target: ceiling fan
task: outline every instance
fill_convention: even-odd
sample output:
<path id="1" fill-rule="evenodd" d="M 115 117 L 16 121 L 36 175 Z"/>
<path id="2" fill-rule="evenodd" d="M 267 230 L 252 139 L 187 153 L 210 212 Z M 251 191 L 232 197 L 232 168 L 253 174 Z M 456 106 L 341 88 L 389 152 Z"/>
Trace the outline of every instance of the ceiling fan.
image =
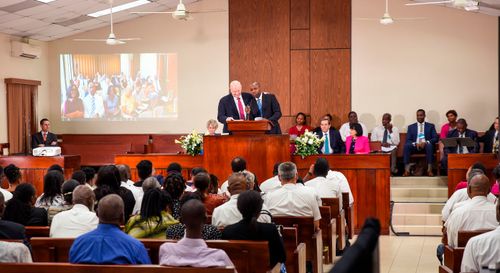
<path id="1" fill-rule="evenodd" d="M 395 22 L 393 21 L 413 20 L 421 20 L 426 19 L 422 17 L 404 18 L 394 18 L 390 16 L 389 11 L 389 0 L 385 0 L 385 11 L 382 17 L 380 18 L 354 18 L 357 20 L 371 20 L 369 21 L 377 20 L 383 25 L 389 25 L 393 23 Z"/>
<path id="2" fill-rule="evenodd" d="M 454 7 L 466 9 L 464 10 L 469 11 L 475 11 L 479 10 L 480 5 L 480 1 L 470 0 L 446 0 L 442 1 L 438 1 L 422 2 L 408 3 L 404 5 L 410 6 L 429 5 L 451 4 Z"/>
<path id="3" fill-rule="evenodd" d="M 114 35 L 113 14 L 112 8 L 113 8 L 112 4 L 112 0 L 110 0 L 110 34 L 109 34 L 107 39 L 74 39 L 74 41 L 85 42 L 104 42 L 108 45 L 118 45 L 125 44 L 127 40 L 128 41 L 140 40 L 140 38 L 117 38 L 115 34 Z"/>
<path id="4" fill-rule="evenodd" d="M 222 12 L 226 12 L 226 10 L 213 10 L 193 11 L 188 11 L 184 5 L 182 0 L 179 0 L 179 3 L 175 11 L 155 12 L 150 12 L 146 11 L 142 12 L 130 12 L 133 14 L 172 14 L 173 19 L 182 20 L 191 20 L 193 19 L 192 14 L 201 13 Z"/>

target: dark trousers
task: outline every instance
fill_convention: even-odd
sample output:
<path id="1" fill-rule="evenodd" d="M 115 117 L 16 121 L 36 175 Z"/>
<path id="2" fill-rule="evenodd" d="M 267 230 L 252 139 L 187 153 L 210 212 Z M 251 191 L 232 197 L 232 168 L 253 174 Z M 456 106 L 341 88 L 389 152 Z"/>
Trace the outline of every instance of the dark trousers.
<path id="1" fill-rule="evenodd" d="M 410 143 L 406 143 L 404 146 L 403 155 L 404 164 L 406 165 L 410 163 L 410 157 L 412 153 L 425 152 L 426 156 L 427 164 L 431 164 L 433 163 L 433 159 L 434 147 L 431 143 L 426 143 L 425 148 L 421 150 L 418 150 L 417 147 Z"/>

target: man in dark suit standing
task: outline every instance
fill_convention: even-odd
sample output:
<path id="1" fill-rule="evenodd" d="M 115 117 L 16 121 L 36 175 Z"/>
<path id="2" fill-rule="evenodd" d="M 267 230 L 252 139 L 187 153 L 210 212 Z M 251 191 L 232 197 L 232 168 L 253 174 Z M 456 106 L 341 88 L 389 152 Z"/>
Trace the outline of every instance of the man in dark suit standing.
<path id="1" fill-rule="evenodd" d="M 282 115 L 279 103 L 274 94 L 267 93 L 263 93 L 260 89 L 260 82 L 255 82 L 250 85 L 250 93 L 254 96 L 257 107 L 258 108 L 252 109 L 252 115 L 255 117 L 261 117 L 268 120 L 272 123 L 272 127 L 269 133 L 272 134 L 281 134 L 280 126 L 278 121 Z"/>
<path id="2" fill-rule="evenodd" d="M 34 149 L 38 147 L 57 146 L 57 135 L 53 133 L 49 132 L 50 126 L 50 122 L 47 118 L 43 118 L 40 122 L 41 131 L 33 135 L 32 136 L 32 149 Z"/>
<path id="3" fill-rule="evenodd" d="M 3 220 L 0 219 L 0 239 L 17 239 L 22 240 L 26 239 L 25 236 L 25 227 L 22 225 L 14 222 Z M 5 209 L 4 195 L 0 193 L 0 217 L 2 217 Z"/>
<path id="4" fill-rule="evenodd" d="M 320 126 L 321 129 L 318 133 L 318 135 L 321 139 L 325 135 L 325 139 L 324 141 L 318 150 L 319 153 L 324 154 L 331 154 L 338 153 L 342 154 L 345 153 L 345 147 L 344 143 L 341 138 L 339 131 L 331 127 L 330 119 L 324 117 L 321 121 Z"/>
<path id="5" fill-rule="evenodd" d="M 242 86 L 239 81 L 232 81 L 230 84 L 230 94 L 225 96 L 220 99 L 218 107 L 218 121 L 224 125 L 223 130 L 224 133 L 228 133 L 227 121 L 238 120 L 249 120 L 253 119 L 250 109 L 257 106 L 251 106 L 252 103 L 255 103 L 251 94 L 241 92 Z"/>
<path id="6" fill-rule="evenodd" d="M 405 171 L 403 176 L 410 176 L 410 157 L 412 153 L 421 152 L 425 152 L 426 156 L 427 164 L 427 176 L 433 176 L 432 166 L 433 160 L 434 147 L 437 142 L 439 138 L 435 129 L 435 125 L 431 123 L 425 122 L 425 112 L 423 109 L 419 109 L 416 114 L 417 118 L 417 122 L 408 126 L 406 142 L 404 146 L 403 155 L 404 162 L 405 166 Z"/>

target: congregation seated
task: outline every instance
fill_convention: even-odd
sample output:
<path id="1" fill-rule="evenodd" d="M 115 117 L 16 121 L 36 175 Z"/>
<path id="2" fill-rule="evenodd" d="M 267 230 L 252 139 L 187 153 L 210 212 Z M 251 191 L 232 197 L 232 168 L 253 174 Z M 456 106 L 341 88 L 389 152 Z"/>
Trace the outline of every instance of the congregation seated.
<path id="1" fill-rule="evenodd" d="M 354 198 L 347 179 L 343 173 L 337 171 L 329 170 L 328 169 L 327 179 L 336 181 L 340 184 L 340 188 L 342 193 L 347 192 L 349 196 L 349 206 L 352 207 L 354 203 Z M 306 181 L 305 177 L 303 181 Z"/>
<path id="2" fill-rule="evenodd" d="M 315 230 L 319 229 L 319 222 L 321 218 L 319 207 L 321 204 L 321 200 L 314 189 L 305 186 L 301 184 L 297 184 L 298 175 L 296 165 L 291 162 L 284 162 L 278 167 L 279 178 L 282 184 L 282 187 L 264 195 L 264 202 L 273 216 L 306 216 L 313 217 Z"/>
<path id="3" fill-rule="evenodd" d="M 286 260 L 286 254 L 282 238 L 281 237 L 276 226 L 270 223 L 262 223 L 258 221 L 259 216 L 263 208 L 263 204 L 264 202 L 259 192 L 251 190 L 247 190 L 239 194 L 237 202 L 237 208 L 243 218 L 238 222 L 225 227 L 222 233 L 222 239 L 231 240 L 242 240 L 267 241 L 268 243 L 270 258 L 269 264 L 271 269 L 273 267 L 278 263 L 284 263 Z"/>
<path id="4" fill-rule="evenodd" d="M 81 170 L 78 170 L 72 173 L 74 174 L 71 175 L 71 179 L 77 180 L 80 185 L 85 185 L 86 183 L 86 176 L 85 172 Z"/>
<path id="5" fill-rule="evenodd" d="M 311 127 L 309 127 L 306 123 L 306 116 L 304 113 L 300 112 L 296 114 L 295 119 L 295 125 L 290 128 L 289 128 L 288 132 L 292 141 L 294 141 L 297 137 L 301 136 L 305 133 L 306 129 L 307 131 L 311 131 Z M 296 148 L 294 143 L 290 143 L 290 153 L 292 154 L 295 152 Z"/>
<path id="6" fill-rule="evenodd" d="M 21 224 L 10 221 L 3 219 L 3 216 L 5 208 L 5 200 L 4 195 L 0 194 L 0 239 L 9 239 L 13 240 L 16 239 L 21 240 L 25 240 L 26 236 L 25 235 L 25 227 Z"/>
<path id="7" fill-rule="evenodd" d="M 200 200 L 188 200 L 181 208 L 181 214 L 180 219 L 181 223 L 185 225 L 185 236 L 176 243 L 165 243 L 160 247 L 159 254 L 160 265 L 173 266 L 211 267 L 224 267 L 228 266 L 235 267 L 228 256 L 223 250 L 210 248 L 206 244 L 202 237 L 202 231 L 206 221 L 206 208 Z"/>
<path id="8" fill-rule="evenodd" d="M 80 170 L 83 171 L 85 173 L 86 177 L 85 183 L 89 188 L 94 189 L 95 189 L 96 185 L 97 176 L 96 172 L 93 168 L 89 167 L 84 167 Z"/>
<path id="9" fill-rule="evenodd" d="M 0 241 L 0 263 L 28 263 L 32 263 L 32 257 L 30 251 L 28 247 L 22 243 L 16 242 L 10 242 Z"/>
<path id="10" fill-rule="evenodd" d="M 60 212 L 68 210 L 72 208 L 72 195 L 75 188 L 80 185 L 76 180 L 71 179 L 64 182 L 61 187 L 61 192 L 63 197 L 64 203 L 60 205 L 54 205 L 50 206 L 47 210 L 48 216 L 48 223 L 50 226 L 54 216 Z"/>
<path id="11" fill-rule="evenodd" d="M 64 176 L 59 171 L 53 170 L 46 173 L 44 177 L 44 191 L 37 199 L 35 203 L 35 207 L 43 208 L 47 210 L 51 206 L 63 206 L 64 200 L 61 192 L 61 188 L 64 181 Z"/>
<path id="12" fill-rule="evenodd" d="M 71 194 L 73 207 L 69 210 L 63 211 L 55 215 L 50 226 L 50 237 L 57 238 L 75 238 L 81 235 L 97 228 L 99 221 L 96 215 L 92 210 L 95 200 L 96 200 L 94 192 L 88 187 L 84 185 L 80 185 L 75 188 Z"/>
<path id="13" fill-rule="evenodd" d="M 247 168 L 246 161 L 244 158 L 240 157 L 236 157 L 232 159 L 231 164 L 231 169 L 233 173 L 241 172 L 246 170 Z M 220 188 L 222 193 L 227 194 L 228 192 L 228 180 L 226 180 L 221 186 Z"/>
<path id="14" fill-rule="evenodd" d="M 307 181 L 303 184 L 307 187 L 310 187 L 314 189 L 317 195 L 321 198 L 338 198 L 341 205 L 342 203 L 342 192 L 340 184 L 338 180 L 330 179 L 327 178 L 329 169 L 330 169 L 328 161 L 324 158 L 318 158 L 314 164 L 310 168 L 309 173 L 313 172 L 314 178 Z"/>
<path id="15" fill-rule="evenodd" d="M 195 175 L 193 179 L 194 185 L 197 191 L 200 195 L 208 214 L 210 215 L 213 213 L 214 209 L 223 204 L 226 200 L 224 196 L 222 195 L 208 193 L 208 190 L 210 182 L 210 178 L 209 174 L 205 172 L 202 172 Z"/>
<path id="16" fill-rule="evenodd" d="M 35 208 L 34 203 L 36 199 L 35 190 L 34 186 L 28 183 L 22 183 L 16 187 L 13 193 L 13 197 L 6 203 L 6 207 L 4 212 L 3 219 L 4 220 L 12 221 L 21 224 L 25 226 L 47 226 L 48 222 L 47 211 L 42 208 Z"/>
<path id="17" fill-rule="evenodd" d="M 123 199 L 124 205 L 125 221 L 127 221 L 132 213 L 135 205 L 135 199 L 131 191 L 121 186 L 121 181 L 120 174 L 116 166 L 112 165 L 108 165 L 100 168 L 97 177 L 96 184 L 97 186 L 94 192 L 99 205 L 100 200 L 104 197 L 109 194 L 117 194 Z"/>
<path id="18" fill-rule="evenodd" d="M 169 239 L 178 240 L 182 239 L 185 235 L 186 226 L 182 223 L 178 223 L 169 227 L 166 231 L 166 238 Z M 222 235 L 221 231 L 214 226 L 209 224 L 204 224 L 202 228 L 202 238 L 205 240 L 216 240 L 220 239 Z M 201 201 L 201 196 L 197 193 L 187 192 L 182 195 L 180 202 L 180 207 L 182 207 L 187 201 L 192 200 L 197 200 Z"/>
<path id="19" fill-rule="evenodd" d="M 424 109 L 419 109 L 416 114 L 417 118 L 417 122 L 412 124 L 408 126 L 407 133 L 406 142 L 404 146 L 403 159 L 405 167 L 405 171 L 403 176 L 410 176 L 410 158 L 411 154 L 419 152 L 424 152 L 426 156 L 427 166 L 427 176 L 433 176 L 432 166 L 433 162 L 434 146 L 438 140 L 438 136 L 436 132 L 434 124 L 425 121 L 426 114 Z"/>
<path id="20" fill-rule="evenodd" d="M 467 191 L 471 199 L 463 202 L 460 206 L 454 208 L 444 225 L 446 229 L 448 246 L 453 247 L 457 247 L 458 230 L 464 230 L 493 229 L 499 225 L 495 214 L 495 204 L 488 201 L 487 196 L 490 192 L 490 186 L 489 179 L 483 174 L 477 174 L 471 178 L 468 186 Z"/>
<path id="21" fill-rule="evenodd" d="M 368 137 L 368 131 L 366 127 L 363 123 L 359 122 L 358 117 L 356 112 L 352 111 L 348 113 L 348 122 L 342 124 L 339 130 L 339 132 L 343 142 L 346 142 L 347 138 L 351 135 L 351 125 L 357 123 L 361 125 L 362 131 L 362 135 L 366 137 Z"/>
<path id="22" fill-rule="evenodd" d="M 165 191 L 158 188 L 154 188 L 146 191 L 143 197 L 140 214 L 132 216 L 125 225 L 125 232 L 135 238 L 165 238 L 165 231 L 171 226 L 179 222 L 170 214 L 172 204 L 170 195 Z M 143 185 L 146 185 L 146 180 Z"/>
<path id="23" fill-rule="evenodd" d="M 193 192 L 197 191 L 193 180 L 196 175 L 200 173 L 204 173 L 208 174 L 208 172 L 205 168 L 201 167 L 194 167 L 193 169 L 192 167 L 190 174 L 191 180 L 185 181 L 185 191 L 188 192 Z"/>
<path id="24" fill-rule="evenodd" d="M 350 135 L 346 139 L 345 143 L 346 147 L 346 154 L 366 154 L 370 153 L 370 148 L 369 141 L 368 137 L 363 135 L 363 130 L 362 126 L 358 123 L 351 123 L 349 129 L 350 127 Z"/>
<path id="25" fill-rule="evenodd" d="M 231 196 L 229 200 L 225 203 L 218 207 L 214 209 L 212 216 L 212 225 L 219 228 L 223 228 L 229 225 L 234 224 L 242 220 L 242 215 L 237 206 L 238 199 L 241 193 L 251 190 L 253 189 L 251 182 L 246 178 L 244 173 L 234 173 L 228 178 L 229 184 L 228 189 Z M 258 217 L 258 221 L 262 223 L 270 223 L 271 219 L 269 211 L 265 205 L 261 208 L 264 213 Z"/>
<path id="26" fill-rule="evenodd" d="M 497 264 L 500 260 L 500 224 L 495 229 L 489 232 L 473 237 L 467 243 L 463 255 L 461 267 L 461 272 L 480 272 L 483 267 L 493 264 Z M 496 219 L 499 224 L 500 222 L 500 202 L 497 202 L 496 207 Z"/>
<path id="27" fill-rule="evenodd" d="M 20 185 L 22 180 L 22 175 L 19 168 L 13 164 L 10 164 L 4 168 L 4 174 L 7 179 L 8 184 L 8 188 L 7 191 L 11 193 L 13 193 L 18 185 Z"/>
<path id="28" fill-rule="evenodd" d="M 149 177 L 153 176 L 155 172 L 152 162 L 149 160 L 141 160 L 136 166 L 138 177 L 139 177 L 139 181 L 135 182 L 134 185 L 135 186 L 139 188 L 143 187 L 142 186 L 143 181 Z"/>
<path id="29" fill-rule="evenodd" d="M 131 179 L 131 173 L 130 168 L 128 165 L 122 164 L 118 164 L 120 165 L 116 165 L 120 174 L 121 186 L 131 191 L 134 197 L 135 201 L 135 203 L 132 214 L 136 214 L 140 212 L 141 207 L 142 199 L 144 193 L 140 187 L 138 187 L 134 186 L 134 182 Z"/>
<path id="30" fill-rule="evenodd" d="M 54 164 L 48 167 L 50 168 L 47 168 L 47 172 L 54 171 L 56 171 L 63 175 L 64 175 L 64 171 L 63 167 L 58 164 Z"/>
<path id="31" fill-rule="evenodd" d="M 491 153 L 496 154 L 498 153 L 499 143 L 499 138 L 498 134 L 499 126 L 499 118 L 497 117 L 494 121 L 494 122 L 491 126 L 479 140 L 483 145 L 483 153 Z"/>
<path id="32" fill-rule="evenodd" d="M 483 163 L 479 162 L 476 162 L 468 168 L 466 173 L 465 180 L 461 181 L 456 185 L 455 190 L 456 191 L 460 189 L 467 188 L 468 182 L 468 177 L 472 169 L 479 169 L 484 173 L 486 173 L 486 168 Z"/>
<path id="33" fill-rule="evenodd" d="M 3 195 L 4 199 L 5 203 L 6 202 L 12 198 L 12 193 L 7 190 L 4 189 L 0 187 L 0 194 Z M 4 173 L 4 169 L 1 165 L 0 167 L 0 181 L 3 181 Z"/>
<path id="34" fill-rule="evenodd" d="M 142 243 L 136 239 L 126 234 L 120 229 L 120 225 L 124 222 L 124 203 L 121 197 L 116 194 L 109 194 L 100 199 L 97 212 L 99 219 L 99 223 L 96 229 L 77 237 L 70 248 L 69 259 L 70 263 L 97 264 L 152 264 L 146 249 Z"/>
<path id="35" fill-rule="evenodd" d="M 382 117 L 382 124 L 374 128 L 371 133 L 370 140 L 376 142 L 381 142 L 381 151 L 385 153 L 391 153 L 391 172 L 394 174 L 398 172 L 396 165 L 397 165 L 397 148 L 400 142 L 399 129 L 391 124 L 392 115 L 388 113 L 384 113 Z"/>
<path id="36" fill-rule="evenodd" d="M 279 181 L 278 172 L 278 168 L 280 164 L 280 162 L 276 163 L 275 163 L 273 167 L 273 177 L 270 178 L 262 182 L 259 186 L 261 192 L 266 193 L 270 192 L 276 189 L 281 187 L 281 182 Z"/>
<path id="37" fill-rule="evenodd" d="M 331 122 L 328 118 L 323 118 L 320 123 L 320 129 L 317 133 L 319 138 L 324 138 L 324 140 L 318 149 L 318 153 L 325 154 L 330 154 L 339 153 L 341 154 L 345 152 L 345 148 L 344 143 L 341 138 L 339 131 L 331 127 Z"/>
<path id="38" fill-rule="evenodd" d="M 179 219 L 180 215 L 180 199 L 186 188 L 185 181 L 180 172 L 173 171 L 175 172 L 169 172 L 165 180 L 164 188 L 170 195 L 172 199 L 172 215 L 175 219 Z"/>

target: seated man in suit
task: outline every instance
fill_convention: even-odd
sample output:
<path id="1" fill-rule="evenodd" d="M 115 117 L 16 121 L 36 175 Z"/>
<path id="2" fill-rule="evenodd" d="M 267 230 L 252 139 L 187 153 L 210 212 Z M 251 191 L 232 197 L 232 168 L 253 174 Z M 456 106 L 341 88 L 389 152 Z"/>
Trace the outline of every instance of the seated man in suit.
<path id="1" fill-rule="evenodd" d="M 446 138 L 463 138 L 467 137 L 472 139 L 475 143 L 475 145 L 470 147 L 466 147 L 460 146 L 451 148 L 449 147 L 443 149 L 444 153 L 442 164 L 442 169 L 447 169 L 447 164 L 448 154 L 452 153 L 463 154 L 471 153 L 475 153 L 479 152 L 479 146 L 477 140 L 478 135 L 476 131 L 467 128 L 467 123 L 465 119 L 462 118 L 457 120 L 456 124 L 456 128 L 448 132 Z"/>
<path id="2" fill-rule="evenodd" d="M 255 101 L 252 95 L 247 93 L 242 93 L 242 84 L 238 81 L 232 81 L 230 84 L 230 94 L 225 96 L 220 99 L 218 107 L 218 113 L 217 117 L 218 121 L 224 125 L 223 129 L 223 133 L 229 133 L 227 126 L 227 121 L 238 120 L 250 120 L 254 118 L 251 115 L 250 109 L 257 107 L 258 106 L 251 106 Z"/>
<path id="3" fill-rule="evenodd" d="M 461 266 L 461 272 L 480 272 L 483 266 L 487 266 L 493 263 L 498 263 L 500 260 L 500 224 L 494 230 L 474 237 L 469 240 L 465 248 Z M 496 220 L 500 223 L 500 202 L 497 202 L 496 207 Z"/>
<path id="4" fill-rule="evenodd" d="M 257 109 L 252 109 L 253 117 L 261 117 L 268 120 L 272 123 L 272 127 L 269 133 L 272 134 L 281 134 L 280 126 L 278 121 L 282 115 L 279 103 L 274 94 L 260 92 L 260 82 L 255 82 L 250 85 L 250 92 L 254 97 L 257 105 Z"/>
<path id="5" fill-rule="evenodd" d="M 325 135 L 325 139 L 318 151 L 318 152 L 322 154 L 345 153 L 345 146 L 342 140 L 338 131 L 331 127 L 330 119 L 324 118 L 321 121 L 320 126 L 321 130 L 318 133 L 318 137 L 321 138 Z"/>
<path id="6" fill-rule="evenodd" d="M 438 136 L 434 124 L 425 122 L 425 110 L 419 109 L 416 114 L 417 118 L 417 122 L 408 126 L 406 142 L 404 146 L 403 155 L 404 162 L 405 166 L 405 171 L 403 176 L 410 176 L 410 157 L 412 153 L 419 152 L 425 152 L 426 156 L 427 164 L 427 176 L 433 176 L 432 167 L 433 159 L 434 147 L 438 140 Z"/>
<path id="7" fill-rule="evenodd" d="M 40 132 L 33 135 L 32 136 L 32 149 L 39 147 L 53 146 L 57 146 L 57 138 L 56 134 L 49 132 L 50 126 L 50 122 L 47 118 L 43 118 L 40 122 L 41 131 Z"/>

